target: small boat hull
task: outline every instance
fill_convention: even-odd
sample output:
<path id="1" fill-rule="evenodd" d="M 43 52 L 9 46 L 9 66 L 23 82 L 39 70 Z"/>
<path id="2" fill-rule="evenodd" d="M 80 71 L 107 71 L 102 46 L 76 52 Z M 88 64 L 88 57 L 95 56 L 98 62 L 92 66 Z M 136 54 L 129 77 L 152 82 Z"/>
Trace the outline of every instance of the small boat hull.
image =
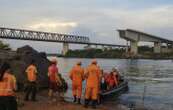
<path id="1" fill-rule="evenodd" d="M 123 93 L 128 91 L 128 82 L 125 80 L 119 84 L 118 87 L 113 88 L 113 89 L 108 91 L 104 91 L 100 93 L 100 97 L 104 99 L 105 98 L 112 97 L 113 96 L 117 96 Z"/>

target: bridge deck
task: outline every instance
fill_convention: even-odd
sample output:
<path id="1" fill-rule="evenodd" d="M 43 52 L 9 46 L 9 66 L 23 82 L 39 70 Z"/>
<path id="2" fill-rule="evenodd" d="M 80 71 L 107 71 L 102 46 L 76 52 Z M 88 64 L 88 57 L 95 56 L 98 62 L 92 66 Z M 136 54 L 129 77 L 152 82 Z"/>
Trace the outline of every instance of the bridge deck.
<path id="1" fill-rule="evenodd" d="M 7 39 L 24 40 L 40 41 L 49 42 L 55 42 L 66 43 L 79 44 L 96 45 L 100 45 L 116 47 L 127 47 L 124 45 L 107 44 L 101 43 L 94 43 L 90 42 L 90 41 L 89 37 L 73 35 L 62 34 L 56 33 L 44 32 L 28 30 L 18 29 L 8 28 L 0 27 L 0 38 Z"/>
<path id="2" fill-rule="evenodd" d="M 150 34 L 136 30 L 132 29 L 128 29 L 124 30 L 117 30 L 120 32 L 124 32 L 125 31 L 137 33 L 147 36 L 151 37 L 152 38 L 157 39 L 164 43 L 168 43 L 172 44 L 173 42 L 172 40 L 167 39 L 163 38 Z M 128 37 L 127 40 L 129 40 Z"/>

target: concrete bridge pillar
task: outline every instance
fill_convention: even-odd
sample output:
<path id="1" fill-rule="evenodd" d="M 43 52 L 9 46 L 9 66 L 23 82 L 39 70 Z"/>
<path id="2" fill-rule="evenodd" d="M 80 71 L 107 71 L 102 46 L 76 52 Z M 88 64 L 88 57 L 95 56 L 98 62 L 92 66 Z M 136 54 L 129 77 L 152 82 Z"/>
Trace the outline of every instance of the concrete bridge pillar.
<path id="1" fill-rule="evenodd" d="M 136 41 L 130 41 L 130 51 L 133 55 L 137 55 L 138 53 L 138 42 Z"/>
<path id="2" fill-rule="evenodd" d="M 161 53 L 161 42 L 154 42 L 154 53 Z"/>
<path id="3" fill-rule="evenodd" d="M 106 48 L 104 46 L 103 44 L 101 50 L 102 48 L 102 51 L 106 50 Z"/>
<path id="4" fill-rule="evenodd" d="M 63 43 L 63 47 L 62 54 L 65 55 L 66 55 L 67 51 L 68 53 L 69 48 L 69 44 L 67 43 Z"/>
<path id="5" fill-rule="evenodd" d="M 127 54 L 129 49 L 128 45 L 128 41 L 127 40 L 126 45 L 128 47 L 125 48 L 126 52 Z"/>

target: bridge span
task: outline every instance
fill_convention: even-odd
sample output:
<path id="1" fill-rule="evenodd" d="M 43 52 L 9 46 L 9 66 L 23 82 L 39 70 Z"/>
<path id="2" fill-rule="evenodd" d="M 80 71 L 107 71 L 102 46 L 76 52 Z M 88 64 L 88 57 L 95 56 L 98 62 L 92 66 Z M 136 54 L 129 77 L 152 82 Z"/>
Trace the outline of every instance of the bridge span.
<path id="1" fill-rule="evenodd" d="M 154 53 L 169 52 L 173 52 L 173 41 L 168 39 L 163 38 L 153 35 L 139 31 L 131 29 L 128 29 L 124 30 L 118 30 L 119 34 L 120 37 L 128 41 L 130 41 L 130 52 L 134 54 L 135 55 L 139 54 L 138 53 L 138 43 L 141 42 L 153 42 L 154 44 Z M 166 48 L 161 48 L 163 47 L 162 44 L 166 44 Z"/>
<path id="2" fill-rule="evenodd" d="M 89 37 L 74 35 L 63 34 L 55 33 L 45 32 L 29 30 L 22 29 L 18 29 L 10 28 L 0 27 L 0 38 L 4 39 L 8 39 L 23 40 L 41 41 L 48 42 L 56 42 L 63 43 L 63 50 L 62 52 L 64 56 L 68 51 L 69 49 L 69 43 L 72 44 L 85 44 L 90 46 L 91 45 L 100 45 L 104 47 L 104 46 L 113 47 L 121 47 L 123 48 L 127 46 L 125 45 L 117 45 L 113 44 L 99 43 L 90 42 L 90 41 Z"/>

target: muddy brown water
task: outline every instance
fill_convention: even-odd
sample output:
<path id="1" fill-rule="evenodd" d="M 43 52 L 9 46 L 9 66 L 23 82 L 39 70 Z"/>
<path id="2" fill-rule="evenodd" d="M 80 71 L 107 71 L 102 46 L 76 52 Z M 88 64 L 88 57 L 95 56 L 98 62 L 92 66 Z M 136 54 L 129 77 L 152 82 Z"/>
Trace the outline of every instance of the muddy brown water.
<path id="1" fill-rule="evenodd" d="M 118 68 L 121 73 L 125 75 L 129 82 L 129 92 L 121 95 L 118 97 L 113 97 L 108 101 L 105 102 L 105 106 L 113 108 L 115 107 L 113 106 L 120 103 L 130 108 L 145 108 L 149 110 L 172 110 L 173 108 L 173 97 L 172 93 L 173 89 L 173 60 L 140 60 L 118 59 L 98 59 L 98 63 L 100 67 L 107 71 L 111 70 L 112 66 Z M 83 63 L 82 67 L 85 67 L 90 63 L 91 59 L 66 58 L 58 58 L 58 64 L 59 70 L 67 81 L 69 85 L 69 89 L 65 95 L 67 101 L 71 101 L 72 99 L 71 86 L 71 82 L 69 78 L 68 77 L 68 73 L 74 64 L 80 59 Z M 84 84 L 85 86 L 85 81 Z"/>

